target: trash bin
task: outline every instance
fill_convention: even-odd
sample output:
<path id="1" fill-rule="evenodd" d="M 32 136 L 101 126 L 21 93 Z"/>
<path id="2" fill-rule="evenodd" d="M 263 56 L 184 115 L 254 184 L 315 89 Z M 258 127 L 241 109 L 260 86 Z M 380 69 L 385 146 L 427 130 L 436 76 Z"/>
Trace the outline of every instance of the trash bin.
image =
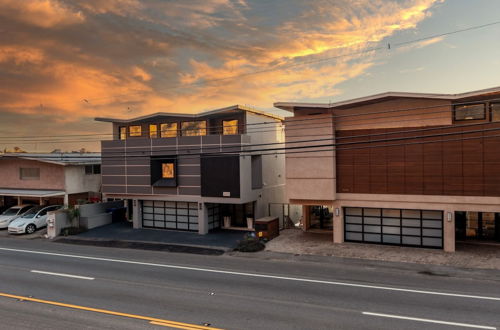
<path id="1" fill-rule="evenodd" d="M 119 207 L 115 208 L 110 208 L 106 210 L 109 214 L 110 212 L 112 216 L 112 223 L 121 222 L 127 221 L 126 220 L 126 208 L 124 207 Z"/>

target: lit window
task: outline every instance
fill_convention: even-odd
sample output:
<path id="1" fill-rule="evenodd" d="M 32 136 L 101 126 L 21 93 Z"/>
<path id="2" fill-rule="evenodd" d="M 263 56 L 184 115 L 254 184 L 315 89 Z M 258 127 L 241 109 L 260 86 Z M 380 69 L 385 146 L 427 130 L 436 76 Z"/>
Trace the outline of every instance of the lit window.
<path id="1" fill-rule="evenodd" d="M 40 178 L 40 168 L 20 168 L 20 179 L 23 180 L 39 180 Z"/>
<path id="2" fill-rule="evenodd" d="M 495 122 L 499 122 L 500 120 L 500 103 L 493 103 L 490 105 L 491 109 L 491 116 L 492 116 L 491 120 Z"/>
<path id="3" fill-rule="evenodd" d="M 207 134 L 206 125 L 206 121 L 194 121 L 192 122 L 183 122 L 181 128 L 182 137 L 183 136 L 203 136 Z"/>
<path id="4" fill-rule="evenodd" d="M 170 179 L 174 178 L 174 164 L 172 163 L 162 163 L 162 178 L 166 179 Z"/>
<path id="5" fill-rule="evenodd" d="M 124 127 L 119 127 L 119 139 L 121 140 L 125 140 L 127 136 L 127 128 L 123 126 Z"/>
<path id="6" fill-rule="evenodd" d="M 223 123 L 223 135 L 234 135 L 238 134 L 238 120 L 224 120 Z"/>
<path id="7" fill-rule="evenodd" d="M 129 129 L 129 133 L 131 137 L 140 137 L 142 135 L 141 126 L 137 125 L 138 126 L 130 126 Z"/>
<path id="8" fill-rule="evenodd" d="M 149 134 L 150 138 L 156 138 L 158 137 L 157 126 L 156 124 L 150 124 L 149 127 Z"/>
<path id="9" fill-rule="evenodd" d="M 165 123 L 160 125 L 161 132 L 161 136 L 162 138 L 171 137 L 176 137 L 177 135 L 177 123 Z"/>
<path id="10" fill-rule="evenodd" d="M 456 121 L 471 120 L 486 119 L 486 113 L 485 104 L 478 104 L 460 105 L 454 107 L 454 116 Z"/>

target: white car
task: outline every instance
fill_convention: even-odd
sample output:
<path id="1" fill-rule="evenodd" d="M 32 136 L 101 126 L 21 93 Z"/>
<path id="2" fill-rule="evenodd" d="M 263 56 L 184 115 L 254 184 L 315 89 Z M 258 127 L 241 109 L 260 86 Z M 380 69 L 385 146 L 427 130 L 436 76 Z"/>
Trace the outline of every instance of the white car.
<path id="1" fill-rule="evenodd" d="M 2 229 L 7 228 L 10 223 L 15 219 L 20 216 L 21 216 L 32 208 L 33 208 L 33 205 L 25 204 L 23 205 L 19 205 L 11 207 L 3 212 L 0 216 L 0 229 Z"/>
<path id="2" fill-rule="evenodd" d="M 54 211 L 63 207 L 60 205 L 54 205 L 50 206 L 40 206 L 34 207 L 22 216 L 17 218 L 10 223 L 8 227 L 8 232 L 14 234 L 20 234 L 24 233 L 31 234 L 35 232 L 36 230 L 47 226 L 47 213 L 50 211 Z"/>

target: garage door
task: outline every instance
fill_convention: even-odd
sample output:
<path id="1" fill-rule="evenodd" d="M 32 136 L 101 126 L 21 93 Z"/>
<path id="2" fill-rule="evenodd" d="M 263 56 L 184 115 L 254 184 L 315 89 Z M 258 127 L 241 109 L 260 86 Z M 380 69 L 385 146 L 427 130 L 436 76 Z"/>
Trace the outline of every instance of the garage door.
<path id="1" fill-rule="evenodd" d="M 443 211 L 419 210 L 384 209 L 372 208 L 344 208 L 344 229 L 345 241 L 412 246 L 436 248 L 443 248 Z"/>
<path id="2" fill-rule="evenodd" d="M 198 203 L 182 202 L 147 201 L 142 201 L 142 224 L 144 228 L 153 228 L 168 229 L 190 231 L 198 231 Z"/>

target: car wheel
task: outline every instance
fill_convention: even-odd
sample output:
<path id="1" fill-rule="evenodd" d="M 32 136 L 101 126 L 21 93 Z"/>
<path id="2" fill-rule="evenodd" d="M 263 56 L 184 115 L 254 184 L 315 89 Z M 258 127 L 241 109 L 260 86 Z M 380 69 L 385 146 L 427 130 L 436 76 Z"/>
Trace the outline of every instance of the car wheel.
<path id="1" fill-rule="evenodd" d="M 26 227 L 25 231 L 27 234 L 31 234 L 35 232 L 36 230 L 36 226 L 34 224 L 30 224 Z"/>

